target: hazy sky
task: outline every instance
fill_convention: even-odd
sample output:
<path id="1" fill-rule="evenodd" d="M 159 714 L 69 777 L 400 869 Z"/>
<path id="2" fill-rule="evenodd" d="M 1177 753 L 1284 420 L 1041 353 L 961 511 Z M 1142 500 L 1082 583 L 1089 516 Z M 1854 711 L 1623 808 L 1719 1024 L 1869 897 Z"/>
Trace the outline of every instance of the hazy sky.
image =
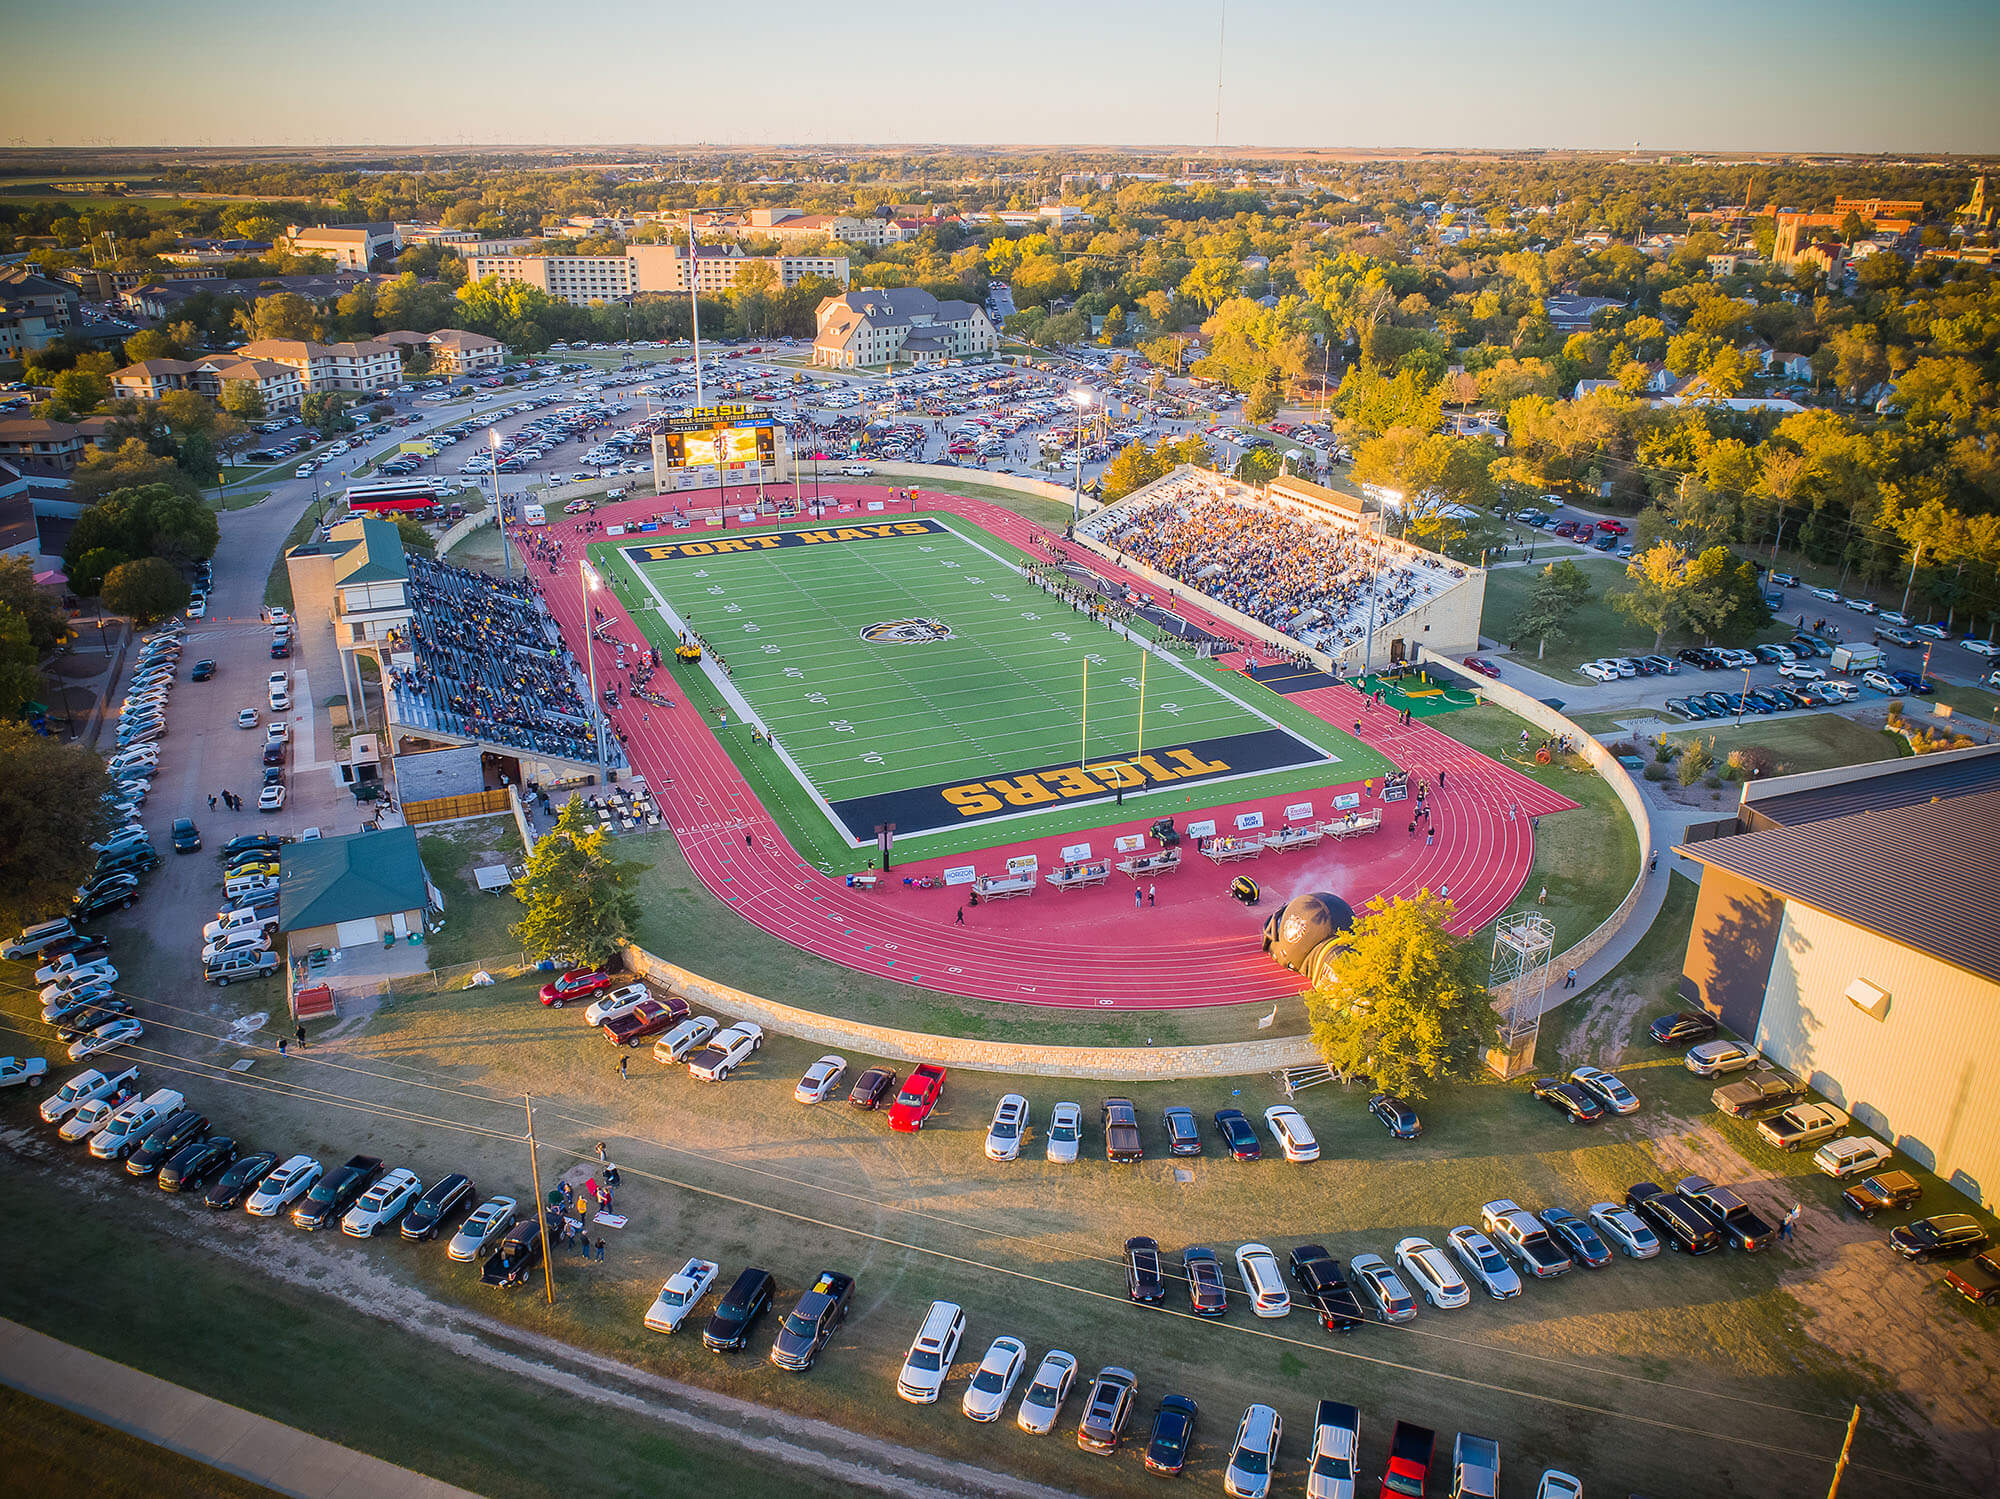
<path id="1" fill-rule="evenodd" d="M 900 0 L 753 0 L 749 3 L 366 0 L 303 4 L 288 0 L 69 0 L 62 4 L 0 0 L 0 39 L 16 63 L 0 108 L 0 144 L 985 142 L 1209 145 L 1215 133 L 1219 0 L 1010 0 L 978 5 Z M 1697 150 L 2000 151 L 2000 0 L 1677 0 L 1655 5 L 1622 0 L 1403 0 L 1228 0 L 1220 138 L 1226 146 L 1674 147 Z"/>

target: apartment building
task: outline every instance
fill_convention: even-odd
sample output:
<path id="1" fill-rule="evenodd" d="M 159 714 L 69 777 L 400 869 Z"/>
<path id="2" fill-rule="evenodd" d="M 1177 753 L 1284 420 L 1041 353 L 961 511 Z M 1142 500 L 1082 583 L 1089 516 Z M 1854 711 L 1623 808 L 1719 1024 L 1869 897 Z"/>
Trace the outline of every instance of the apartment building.
<path id="1" fill-rule="evenodd" d="M 315 228 L 294 225 L 287 230 L 286 239 L 289 248 L 297 255 L 325 255 L 340 269 L 367 271 L 379 254 L 399 252 L 404 247 L 398 226 L 392 222 Z"/>
<path id="2" fill-rule="evenodd" d="M 816 311 L 817 330 L 812 357 L 814 365 L 837 368 L 858 368 L 895 363 L 938 363 L 990 353 L 997 347 L 997 331 L 983 308 L 963 301 L 943 301 L 918 288 L 855 290 L 823 300 Z"/>
<path id="3" fill-rule="evenodd" d="M 813 276 L 845 285 L 849 278 L 849 259 L 833 255 L 752 257 L 733 246 L 699 246 L 691 268 L 686 248 L 674 245 L 632 245 L 618 256 L 535 256 L 501 255 L 468 257 L 468 274 L 475 280 L 497 275 L 503 282 L 530 284 L 572 305 L 622 301 L 644 292 L 687 294 L 691 283 L 701 293 L 716 294 L 730 289 L 750 266 L 765 265 L 773 270 L 778 285 L 789 288 Z"/>
<path id="4" fill-rule="evenodd" d="M 432 366 L 436 371 L 471 375 L 499 369 L 506 360 L 506 347 L 499 341 L 485 335 L 457 329 L 441 329 L 431 333 L 403 331 L 386 332 L 378 340 L 396 347 L 407 366 L 409 351 L 418 348 L 426 349 Z"/>
<path id="5" fill-rule="evenodd" d="M 291 364 L 225 352 L 192 361 L 154 358 L 114 371 L 110 378 L 116 397 L 155 401 L 170 391 L 189 390 L 217 400 L 230 383 L 248 382 L 256 387 L 267 412 L 295 411 L 308 391 L 303 373 Z"/>
<path id="6" fill-rule="evenodd" d="M 87 448 L 96 444 L 105 424 L 104 419 L 74 424 L 38 418 L 0 418 L 0 458 L 36 464 L 42 471 L 68 473 L 80 462 Z"/>
<path id="7" fill-rule="evenodd" d="M 265 339 L 247 344 L 236 352 L 246 359 L 268 361 L 290 366 L 301 375 L 306 393 L 333 391 L 366 392 L 396 385 L 402 379 L 402 356 L 394 344 L 373 340 L 324 345 L 302 340 Z"/>
<path id="8" fill-rule="evenodd" d="M 65 335 L 79 319 L 80 297 L 77 286 L 42 276 L 26 265 L 0 266 L 0 353 L 13 355 L 37 349 Z"/>
<path id="9" fill-rule="evenodd" d="M 1060 204 L 1045 204 L 1033 210 L 998 210 L 995 216 L 1003 226 L 1011 227 L 1051 227 L 1063 229 L 1094 222 L 1093 216 L 1083 210 Z"/>

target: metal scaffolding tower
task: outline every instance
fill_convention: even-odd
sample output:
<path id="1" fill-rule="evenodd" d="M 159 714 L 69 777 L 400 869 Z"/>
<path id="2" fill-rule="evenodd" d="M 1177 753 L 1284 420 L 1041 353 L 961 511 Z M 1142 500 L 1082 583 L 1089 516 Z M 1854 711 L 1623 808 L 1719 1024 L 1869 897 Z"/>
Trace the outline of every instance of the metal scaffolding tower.
<path id="1" fill-rule="evenodd" d="M 1488 988 L 1501 1008 L 1498 1047 L 1488 1055 L 1488 1066 L 1503 1078 L 1513 1078 L 1532 1068 L 1554 945 L 1554 926 L 1547 918 L 1528 910 L 1504 915 L 1496 925 Z"/>

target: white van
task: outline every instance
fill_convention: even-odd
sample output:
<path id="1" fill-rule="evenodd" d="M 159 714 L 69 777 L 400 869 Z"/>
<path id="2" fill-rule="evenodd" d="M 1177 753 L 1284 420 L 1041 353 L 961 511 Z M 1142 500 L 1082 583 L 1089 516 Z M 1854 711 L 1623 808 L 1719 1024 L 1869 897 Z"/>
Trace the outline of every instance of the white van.
<path id="1" fill-rule="evenodd" d="M 75 933 L 75 928 L 69 918 L 61 918 L 26 927 L 0 950 L 0 956 L 9 961 L 17 961 L 38 954 L 43 947 Z"/>
<path id="2" fill-rule="evenodd" d="M 524 505 L 522 511 L 524 523 L 531 526 L 543 526 L 547 524 L 546 508 L 540 503 L 529 503 Z"/>
<path id="3" fill-rule="evenodd" d="M 939 1299 L 931 1303 L 923 1323 L 911 1345 L 897 1382 L 897 1394 L 910 1403 L 929 1404 L 936 1401 L 947 1378 L 965 1327 L 964 1313 L 958 1305 Z"/>
<path id="4" fill-rule="evenodd" d="M 169 1089 L 161 1089 L 143 1098 L 134 1100 L 120 1109 L 90 1141 L 90 1153 L 96 1158 L 108 1160 L 121 1159 L 135 1147 L 153 1124 L 184 1107 L 185 1101 L 182 1093 Z"/>

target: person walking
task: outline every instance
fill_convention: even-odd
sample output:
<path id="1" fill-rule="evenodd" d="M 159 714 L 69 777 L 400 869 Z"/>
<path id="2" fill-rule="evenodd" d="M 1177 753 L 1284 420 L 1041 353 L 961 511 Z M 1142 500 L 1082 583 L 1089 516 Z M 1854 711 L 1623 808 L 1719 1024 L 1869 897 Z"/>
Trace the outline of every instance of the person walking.
<path id="1" fill-rule="evenodd" d="M 598 1141 L 595 1148 L 597 1157 L 602 1164 L 608 1162 L 607 1149 L 606 1142 Z"/>
<path id="2" fill-rule="evenodd" d="M 1441 791 L 1445 789 L 1446 781 L 1446 772 L 1443 768 L 1438 771 L 1438 789 Z"/>
<path id="3" fill-rule="evenodd" d="M 1781 1222 L 1779 1232 L 1780 1238 L 1786 1241 L 1791 1241 L 1793 1237 L 1795 1224 L 1802 1213 L 1802 1206 L 1796 1201 L 1793 1206 L 1784 1216 Z"/>
<path id="4" fill-rule="evenodd" d="M 282 1057 L 287 1055 L 287 1041 L 285 1037 L 280 1037 L 277 1042 L 277 1048 L 278 1054 Z"/>
<path id="5" fill-rule="evenodd" d="M 301 1023 L 297 1025 L 295 1032 L 295 1040 L 300 1049 L 304 1049 L 307 1039 L 306 1030 L 303 1024 Z"/>
<path id="6" fill-rule="evenodd" d="M 752 835 L 746 833 L 744 840 L 744 846 L 748 849 L 753 848 L 753 840 Z"/>
<path id="7" fill-rule="evenodd" d="M 1435 842 L 1435 829 L 1431 828 L 1426 830 L 1426 842 L 1425 846 L 1428 848 L 1433 847 Z"/>
<path id="8" fill-rule="evenodd" d="M 217 803 L 217 797 L 213 794 L 208 794 L 208 804 L 211 811 L 215 810 Z"/>
<path id="9" fill-rule="evenodd" d="M 625 1057 L 621 1057 L 618 1070 L 621 1081 L 629 1080 L 629 1056 Z"/>
<path id="10" fill-rule="evenodd" d="M 1157 903 L 1157 888 L 1156 884 L 1149 884 L 1147 895 L 1148 895 L 1148 905 L 1156 907 Z"/>
<path id="11" fill-rule="evenodd" d="M 595 1245 L 596 1255 L 596 1260 L 600 1263 L 604 1261 L 606 1253 L 606 1243 L 602 1238 L 598 1238 Z"/>
<path id="12" fill-rule="evenodd" d="M 1648 866 L 1648 870 L 1652 871 L 1657 869 L 1658 859 L 1658 853 L 1656 849 L 1650 852 Z"/>
<path id="13" fill-rule="evenodd" d="M 1575 989 L 1577 980 L 1577 973 L 1576 969 L 1572 967 L 1567 970 L 1564 986 L 1564 990 Z"/>
<path id="14" fill-rule="evenodd" d="M 1134 891 L 1134 898 L 1135 912 L 1143 907 L 1143 893 L 1139 888 L 1135 886 Z"/>
<path id="15" fill-rule="evenodd" d="M 965 914 L 964 907 L 962 906 L 957 909 L 955 924 L 961 926 L 965 926 Z"/>

